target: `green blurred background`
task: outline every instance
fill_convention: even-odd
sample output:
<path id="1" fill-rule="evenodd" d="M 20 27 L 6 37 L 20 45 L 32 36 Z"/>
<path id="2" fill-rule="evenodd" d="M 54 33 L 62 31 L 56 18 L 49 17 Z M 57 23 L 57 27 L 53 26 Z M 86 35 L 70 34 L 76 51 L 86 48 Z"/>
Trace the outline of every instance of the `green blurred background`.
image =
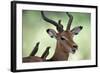
<path id="1" fill-rule="evenodd" d="M 41 56 L 45 50 L 47 46 L 51 46 L 50 53 L 47 58 L 48 59 L 52 57 L 54 53 L 56 45 L 56 39 L 50 38 L 46 31 L 46 29 L 51 28 L 56 30 L 55 26 L 54 26 L 51 24 L 46 22 L 42 19 L 40 11 L 32 10 L 23 10 L 22 13 L 22 23 L 23 28 L 22 30 L 23 32 L 22 36 L 23 34 L 22 40 L 23 38 L 22 56 L 22 57 L 26 57 L 27 56 L 31 53 L 37 42 L 40 42 L 39 49 L 36 55 L 37 56 Z M 72 23 L 71 29 L 72 28 L 76 26 L 81 26 L 79 25 L 83 26 L 83 28 L 81 32 L 77 35 L 74 37 L 74 41 L 78 44 L 79 48 L 75 54 L 70 54 L 69 60 L 84 60 L 91 59 L 91 14 L 89 13 L 84 13 L 80 12 L 82 13 L 76 12 L 69 12 L 73 15 L 74 19 Z M 63 25 L 65 30 L 67 25 L 68 20 L 68 16 L 64 13 L 66 12 L 57 12 L 49 11 L 45 11 L 45 15 L 49 18 L 54 20 L 57 21 L 60 19 L 63 21 L 61 22 Z"/>

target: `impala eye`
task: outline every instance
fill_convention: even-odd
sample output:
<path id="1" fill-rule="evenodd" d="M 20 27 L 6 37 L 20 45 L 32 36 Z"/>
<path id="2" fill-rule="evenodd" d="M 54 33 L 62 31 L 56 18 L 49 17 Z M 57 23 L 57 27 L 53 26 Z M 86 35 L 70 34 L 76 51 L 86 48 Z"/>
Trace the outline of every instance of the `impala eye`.
<path id="1" fill-rule="evenodd" d="M 68 40 L 64 35 L 63 37 L 62 35 L 61 40 L 66 40 L 67 41 Z"/>
<path id="2" fill-rule="evenodd" d="M 61 39 L 61 40 L 65 40 L 62 36 Z"/>

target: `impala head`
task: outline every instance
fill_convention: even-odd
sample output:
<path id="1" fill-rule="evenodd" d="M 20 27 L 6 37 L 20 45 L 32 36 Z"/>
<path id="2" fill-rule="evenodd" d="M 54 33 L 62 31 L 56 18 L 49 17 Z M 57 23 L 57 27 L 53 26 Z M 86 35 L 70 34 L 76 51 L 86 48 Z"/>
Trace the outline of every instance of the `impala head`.
<path id="1" fill-rule="evenodd" d="M 61 24 L 61 20 L 58 21 L 58 23 L 48 18 L 44 15 L 43 11 L 41 11 L 42 16 L 45 21 L 50 23 L 54 25 L 55 27 L 56 25 L 56 28 L 58 32 L 57 32 L 53 29 L 47 29 L 47 33 L 49 34 L 51 38 L 55 38 L 57 41 L 57 45 L 58 47 L 56 48 L 61 48 L 61 51 L 68 53 L 68 52 L 75 53 L 75 52 L 78 48 L 78 45 L 74 42 L 73 38 L 75 34 L 76 35 L 81 31 L 83 27 L 82 26 L 78 26 L 72 29 L 70 29 L 73 18 L 73 16 L 67 12 L 65 13 L 68 15 L 69 19 L 66 30 L 63 30 L 63 25 Z"/>

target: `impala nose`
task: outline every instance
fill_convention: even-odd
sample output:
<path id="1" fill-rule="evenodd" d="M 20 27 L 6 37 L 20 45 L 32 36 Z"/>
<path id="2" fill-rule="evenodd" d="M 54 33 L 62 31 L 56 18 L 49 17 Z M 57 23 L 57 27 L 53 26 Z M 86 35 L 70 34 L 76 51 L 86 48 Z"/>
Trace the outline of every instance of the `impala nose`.
<path id="1" fill-rule="evenodd" d="M 74 43 L 72 50 L 73 55 L 74 54 L 78 48 L 79 47 L 75 44 Z"/>
<path id="2" fill-rule="evenodd" d="M 72 45 L 74 46 L 72 47 L 77 49 L 79 47 L 76 45 Z"/>

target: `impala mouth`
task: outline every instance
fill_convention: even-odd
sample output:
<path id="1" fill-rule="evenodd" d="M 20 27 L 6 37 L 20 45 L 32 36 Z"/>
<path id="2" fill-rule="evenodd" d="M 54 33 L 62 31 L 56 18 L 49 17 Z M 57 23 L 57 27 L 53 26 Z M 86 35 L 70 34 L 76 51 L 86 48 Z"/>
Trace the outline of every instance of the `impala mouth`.
<path id="1" fill-rule="evenodd" d="M 77 49 L 78 48 L 74 48 L 69 51 L 73 54 L 75 54 L 75 53 Z"/>

